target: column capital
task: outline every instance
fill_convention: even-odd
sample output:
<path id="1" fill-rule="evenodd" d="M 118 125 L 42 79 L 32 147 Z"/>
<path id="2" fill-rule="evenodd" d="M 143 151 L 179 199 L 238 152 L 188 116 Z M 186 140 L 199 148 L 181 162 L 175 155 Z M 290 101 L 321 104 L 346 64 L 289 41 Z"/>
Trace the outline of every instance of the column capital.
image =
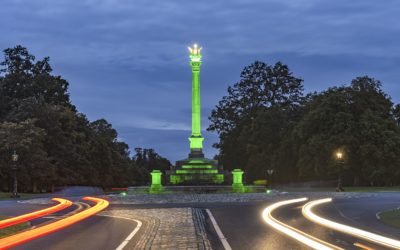
<path id="1" fill-rule="evenodd" d="M 200 71 L 201 61 L 191 61 L 190 64 L 193 72 L 194 71 Z"/>

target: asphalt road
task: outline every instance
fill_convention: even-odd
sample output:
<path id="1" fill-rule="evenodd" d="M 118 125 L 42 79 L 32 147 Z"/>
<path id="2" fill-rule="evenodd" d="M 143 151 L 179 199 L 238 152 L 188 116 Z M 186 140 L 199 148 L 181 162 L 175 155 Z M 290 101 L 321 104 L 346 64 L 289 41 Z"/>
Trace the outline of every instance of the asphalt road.
<path id="1" fill-rule="evenodd" d="M 91 250 L 106 249 L 115 250 L 136 227 L 137 223 L 134 221 L 123 219 L 96 215 L 64 229 L 34 240 L 13 248 L 23 250 L 40 250 L 79 249 Z M 1 214 L 5 215 L 14 216 L 49 207 L 49 205 L 39 205 L 35 204 L 19 203 L 15 201 L 0 201 L 0 208 Z M 79 207 L 74 204 L 72 206 L 55 214 L 36 219 L 31 221 L 31 226 L 37 227 L 51 222 L 69 213 L 72 213 Z M 142 233 L 139 231 L 129 244 L 134 245 Z"/>
<path id="2" fill-rule="evenodd" d="M 116 249 L 124 240 L 136 226 L 136 222 L 127 220 L 100 216 L 94 216 L 76 224 L 46 236 L 34 240 L 14 248 L 12 249 L 25 250 L 27 249 L 32 250 L 44 250 L 73 249 L 97 250 L 102 249 Z"/>
<path id="3" fill-rule="evenodd" d="M 263 220 L 261 214 L 264 208 L 271 204 L 267 202 L 264 203 L 254 203 L 211 207 L 211 211 L 218 223 L 224 235 L 233 249 L 280 249 L 284 250 L 299 249 L 310 249 L 300 244 L 269 227 Z M 378 197 L 351 199 L 341 199 L 335 200 L 330 204 L 322 205 L 314 212 L 321 216 L 338 222 L 397 239 L 400 239 L 400 230 L 385 225 L 376 219 L 375 214 L 380 211 L 399 207 L 400 203 L 400 195 L 393 193 L 383 193 Z M 309 221 L 302 216 L 301 211 L 301 204 L 296 204 L 283 207 L 272 214 L 274 217 L 282 222 L 320 239 L 345 249 L 359 249 L 352 244 L 359 243 L 374 249 L 388 249 L 381 246 L 325 228 Z"/>
<path id="4" fill-rule="evenodd" d="M 226 238 L 233 249 L 272 249 L 276 250 L 309 249 L 303 245 L 274 230 L 263 221 L 261 214 L 264 208 L 273 202 L 253 202 L 251 203 L 220 203 L 178 204 L 136 205 L 112 205 L 107 209 L 130 208 L 179 207 L 190 207 L 209 208 Z M 64 249 L 115 249 L 136 227 L 136 222 L 122 219 L 98 216 L 94 216 L 70 227 L 22 245 L 13 249 L 49 249 L 53 250 Z M 380 211 L 400 207 L 400 193 L 382 193 L 376 197 L 349 199 L 338 199 L 329 204 L 321 205 L 315 212 L 324 217 L 349 225 L 398 239 L 400 238 L 400 231 L 383 224 L 376 219 L 375 214 Z M 374 249 L 386 249 L 357 238 L 339 233 L 315 224 L 305 219 L 301 213 L 301 204 L 284 206 L 272 213 L 275 218 L 287 224 L 330 243 L 348 249 L 360 249 L 353 246 L 355 242 L 361 243 Z M 0 208 L 1 214 L 16 215 L 47 207 L 43 205 L 21 204 L 12 201 L 0 201 Z M 209 219 L 207 229 L 214 249 L 223 249 Z M 131 241 L 132 246 L 140 238 L 142 229 Z M 46 219 L 33 220 L 33 225 L 44 224 Z M 63 212 L 66 213 L 73 211 L 74 207 Z"/>

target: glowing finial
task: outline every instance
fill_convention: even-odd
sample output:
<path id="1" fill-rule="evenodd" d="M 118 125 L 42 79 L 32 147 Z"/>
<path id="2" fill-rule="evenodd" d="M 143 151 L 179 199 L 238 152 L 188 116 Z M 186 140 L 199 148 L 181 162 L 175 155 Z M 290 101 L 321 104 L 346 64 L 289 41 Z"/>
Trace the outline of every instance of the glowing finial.
<path id="1" fill-rule="evenodd" d="M 194 44 L 192 48 L 190 47 L 188 47 L 190 54 L 190 55 L 194 56 L 193 55 L 197 56 L 195 55 L 201 55 L 201 49 L 203 49 L 196 44 Z"/>

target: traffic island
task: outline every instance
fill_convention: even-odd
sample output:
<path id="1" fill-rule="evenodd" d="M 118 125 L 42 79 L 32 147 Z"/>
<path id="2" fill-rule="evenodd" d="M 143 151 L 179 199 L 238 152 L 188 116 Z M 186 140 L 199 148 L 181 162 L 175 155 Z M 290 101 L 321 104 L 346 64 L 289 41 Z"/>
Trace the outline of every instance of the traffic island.
<path id="1" fill-rule="evenodd" d="M 1 238 L 17 233 L 27 229 L 30 228 L 31 225 L 30 222 L 22 222 L 24 223 L 20 223 L 16 225 L 15 225 L 0 229 L 0 238 Z M 0 215 L 0 220 L 2 220 L 10 218 L 10 217 Z"/>
<path id="2" fill-rule="evenodd" d="M 384 223 L 393 227 L 400 228 L 400 208 L 392 210 L 391 210 L 379 213 L 379 219 Z"/>

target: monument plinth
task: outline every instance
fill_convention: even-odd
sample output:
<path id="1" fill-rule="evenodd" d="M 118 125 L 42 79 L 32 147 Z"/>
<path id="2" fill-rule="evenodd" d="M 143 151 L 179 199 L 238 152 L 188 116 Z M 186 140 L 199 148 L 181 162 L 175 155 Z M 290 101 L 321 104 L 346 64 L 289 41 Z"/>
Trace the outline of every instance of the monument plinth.
<path id="1" fill-rule="evenodd" d="M 201 111 L 200 88 L 200 69 L 202 62 L 201 48 L 194 44 L 194 46 L 189 48 L 190 65 L 192 70 L 192 132 L 189 138 L 190 150 L 188 158 L 176 162 L 176 164 L 171 171 L 168 172 L 169 178 L 171 184 L 220 184 L 224 182 L 224 175 L 222 170 L 218 166 L 218 161 L 205 158 L 202 150 L 203 148 L 203 141 L 204 139 L 201 134 Z"/>

